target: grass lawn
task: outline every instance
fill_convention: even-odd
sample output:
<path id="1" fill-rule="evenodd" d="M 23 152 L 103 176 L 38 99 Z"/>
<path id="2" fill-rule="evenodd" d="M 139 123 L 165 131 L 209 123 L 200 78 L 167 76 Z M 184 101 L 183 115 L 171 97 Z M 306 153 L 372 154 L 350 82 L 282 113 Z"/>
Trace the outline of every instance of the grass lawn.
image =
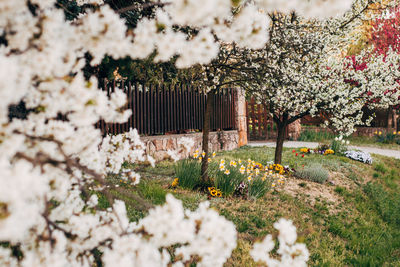
<path id="1" fill-rule="evenodd" d="M 259 266 L 250 258 L 249 251 L 254 243 L 260 240 L 268 233 L 275 232 L 272 225 L 281 217 L 292 219 L 298 230 L 298 241 L 305 242 L 310 252 L 309 266 L 400 266 L 400 160 L 374 155 L 374 164 L 368 165 L 335 155 L 307 155 L 303 158 L 296 156 L 291 149 L 284 149 L 283 165 L 288 164 L 292 167 L 299 168 L 312 162 L 320 164 L 329 171 L 329 182 L 321 184 L 288 176 L 283 186 L 267 193 L 264 197 L 255 201 L 232 197 L 210 199 L 211 205 L 229 220 L 235 223 L 238 234 L 238 246 L 225 266 Z M 199 192 L 184 190 L 179 187 L 175 189 L 170 186 L 174 177 L 173 162 L 161 162 L 154 168 L 147 166 L 133 166 L 142 176 L 141 183 L 136 187 L 124 184 L 116 177 L 109 177 L 112 195 L 125 201 L 130 219 L 136 221 L 147 213 L 148 206 L 162 204 L 165 200 L 165 194 L 170 193 L 182 200 L 186 208 L 193 210 L 197 208 L 199 202 L 207 200 L 207 194 Z M 223 158 L 227 161 L 231 159 L 239 159 L 246 160 L 250 158 L 264 164 L 273 158 L 273 149 L 244 147 L 233 151 L 217 153 L 216 161 Z M 107 200 L 101 196 L 100 203 L 104 209 L 108 206 Z M 146 202 L 140 202 L 137 196 L 144 198 Z"/>
<path id="2" fill-rule="evenodd" d="M 400 150 L 400 144 L 395 142 L 378 142 L 376 137 L 372 137 L 354 136 L 350 136 L 345 139 L 350 141 L 350 145 L 355 146 L 375 147 L 380 148 L 387 149 Z M 297 141 L 315 142 L 326 143 L 330 143 L 336 136 L 330 132 L 326 131 L 317 132 L 308 130 L 307 131 L 307 127 L 301 134 Z"/>

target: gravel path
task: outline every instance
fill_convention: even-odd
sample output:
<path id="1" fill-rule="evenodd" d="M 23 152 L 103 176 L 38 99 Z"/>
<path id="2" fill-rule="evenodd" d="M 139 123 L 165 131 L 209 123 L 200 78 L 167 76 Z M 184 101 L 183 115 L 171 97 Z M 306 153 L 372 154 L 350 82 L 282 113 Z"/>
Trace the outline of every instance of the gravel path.
<path id="1" fill-rule="evenodd" d="M 400 159 L 400 151 L 396 150 L 384 149 L 369 147 L 363 147 L 349 146 L 349 149 L 360 150 L 364 152 L 367 152 L 371 154 L 377 154 L 385 156 L 392 157 L 399 159 Z M 317 148 L 319 143 L 315 142 L 306 142 L 290 141 L 286 141 L 288 142 L 284 142 L 284 147 L 297 148 L 305 147 L 310 148 Z M 257 147 L 264 146 L 271 147 L 275 147 L 275 143 L 273 142 L 249 142 L 248 145 L 250 146 Z"/>

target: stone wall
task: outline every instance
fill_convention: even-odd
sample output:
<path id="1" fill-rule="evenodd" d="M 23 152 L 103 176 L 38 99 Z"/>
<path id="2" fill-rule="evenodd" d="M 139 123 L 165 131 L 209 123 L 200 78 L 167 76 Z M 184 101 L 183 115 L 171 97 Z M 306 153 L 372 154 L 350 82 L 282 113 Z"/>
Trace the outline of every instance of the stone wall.
<path id="1" fill-rule="evenodd" d="M 235 101 L 236 103 L 235 108 L 236 124 L 238 131 L 238 135 L 239 139 L 238 146 L 240 147 L 246 145 L 247 145 L 248 140 L 247 139 L 247 126 L 246 105 L 245 92 L 243 89 L 239 88 L 236 91 L 235 97 L 236 97 Z"/>
<path id="2" fill-rule="evenodd" d="M 288 134 L 287 138 L 290 140 L 297 140 L 299 137 L 301 133 L 302 129 L 301 122 L 300 124 L 300 119 L 294 122 L 290 124 L 289 123 L 288 130 Z"/>
<path id="3" fill-rule="evenodd" d="M 156 161 L 159 161 L 170 158 L 167 152 L 169 150 L 175 151 L 179 151 L 179 155 L 180 159 L 185 158 L 194 153 L 197 148 L 201 152 L 202 142 L 202 133 L 191 133 L 189 134 L 177 134 L 157 136 L 145 136 L 140 138 L 146 145 L 146 153 L 154 157 Z M 238 148 L 239 140 L 239 135 L 237 129 L 232 131 L 211 132 L 209 138 L 210 141 L 209 148 L 211 152 L 225 150 L 232 150 Z M 190 152 L 183 151 L 182 147 L 178 145 L 178 141 L 183 137 L 187 137 L 193 139 L 195 144 Z"/>

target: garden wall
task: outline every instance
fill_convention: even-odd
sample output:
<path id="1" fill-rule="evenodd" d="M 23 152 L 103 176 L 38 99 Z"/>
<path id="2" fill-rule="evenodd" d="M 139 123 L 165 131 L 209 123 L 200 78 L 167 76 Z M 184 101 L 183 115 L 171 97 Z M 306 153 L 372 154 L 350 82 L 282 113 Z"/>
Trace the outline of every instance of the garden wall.
<path id="1" fill-rule="evenodd" d="M 193 139 L 195 144 L 190 153 L 186 152 L 181 152 L 179 155 L 180 159 L 185 158 L 194 153 L 197 148 L 201 152 L 202 142 L 202 133 L 198 133 L 182 134 L 177 134 L 154 136 L 145 136 L 140 138 L 146 145 L 146 153 L 154 157 L 156 161 L 159 161 L 170 158 L 167 152 L 169 150 L 181 150 L 182 147 L 178 145 L 178 141 L 184 137 Z M 229 131 L 210 132 L 210 151 L 232 150 L 239 147 L 239 135 L 237 130 L 233 130 Z"/>

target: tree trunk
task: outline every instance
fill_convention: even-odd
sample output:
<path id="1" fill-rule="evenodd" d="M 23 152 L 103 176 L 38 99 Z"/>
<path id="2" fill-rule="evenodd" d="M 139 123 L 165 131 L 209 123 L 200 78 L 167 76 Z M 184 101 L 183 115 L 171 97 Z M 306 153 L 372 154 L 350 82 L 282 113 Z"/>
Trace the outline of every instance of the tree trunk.
<path id="1" fill-rule="evenodd" d="M 281 164 L 282 160 L 283 144 L 286 136 L 286 130 L 288 126 L 286 123 L 277 123 L 277 127 L 278 135 L 276 143 L 275 155 L 275 159 L 274 160 L 275 164 Z"/>
<path id="2" fill-rule="evenodd" d="M 208 169 L 209 147 L 209 139 L 210 125 L 210 121 L 212 109 L 214 102 L 214 98 L 215 90 L 212 90 L 207 93 L 207 97 L 206 108 L 203 121 L 202 137 L 202 149 L 204 153 L 205 151 L 205 155 L 202 160 L 201 173 L 201 179 L 203 183 L 203 185 L 209 184 Z"/>

